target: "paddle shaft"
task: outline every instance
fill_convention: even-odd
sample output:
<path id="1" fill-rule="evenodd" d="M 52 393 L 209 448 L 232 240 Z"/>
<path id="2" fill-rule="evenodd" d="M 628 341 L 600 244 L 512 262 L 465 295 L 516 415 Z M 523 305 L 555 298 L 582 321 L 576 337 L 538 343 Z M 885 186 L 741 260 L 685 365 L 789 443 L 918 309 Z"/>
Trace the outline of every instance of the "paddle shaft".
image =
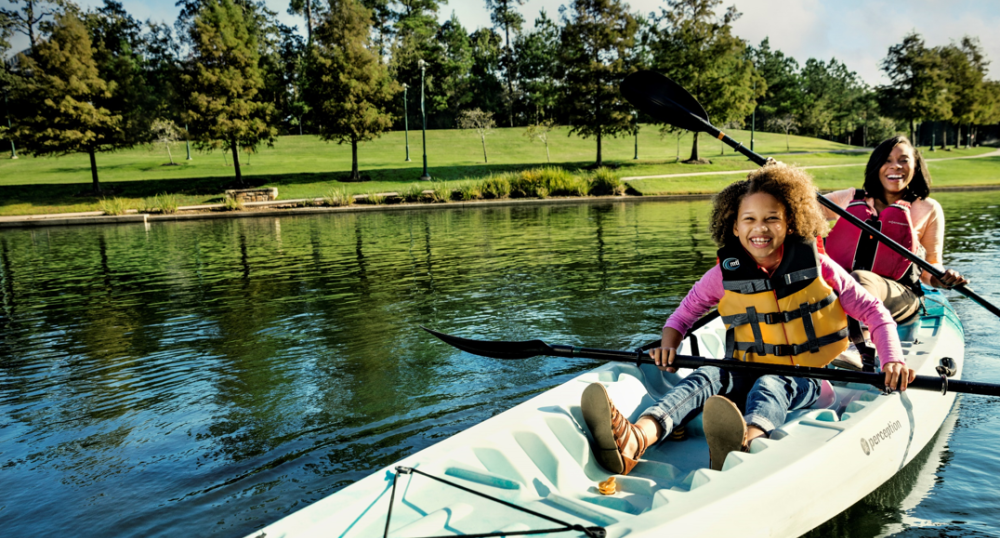
<path id="1" fill-rule="evenodd" d="M 821 194 L 817 193 L 818 201 L 824 206 L 865 232 L 873 236 L 886 246 L 926 271 L 939 280 L 943 277 L 944 272 L 935 267 L 909 250 L 888 237 L 864 221 L 851 214 Z M 690 115 L 703 123 L 707 133 L 715 137 L 745 156 L 758 165 L 762 166 L 767 162 L 766 158 L 747 148 L 695 114 Z M 961 293 L 981 305 L 995 315 L 1000 316 L 1000 309 L 979 295 L 970 288 L 964 285 L 949 288 Z"/>
<path id="2" fill-rule="evenodd" d="M 762 375 L 778 375 L 871 385 L 881 389 L 885 386 L 884 374 L 847 371 L 834 369 L 713 359 L 695 356 L 677 355 L 673 363 L 674 368 L 698 368 L 704 366 L 713 366 L 730 370 L 740 370 L 758 373 Z M 566 345 L 548 345 L 552 352 L 544 354 L 552 356 L 571 358 L 582 358 L 638 364 L 655 364 L 653 360 L 641 353 L 624 351 L 574 347 Z M 1000 396 L 1000 385 L 995 384 L 945 379 L 940 377 L 924 376 L 917 376 L 915 380 L 908 384 L 908 389 L 957 392 L 983 395 Z"/>

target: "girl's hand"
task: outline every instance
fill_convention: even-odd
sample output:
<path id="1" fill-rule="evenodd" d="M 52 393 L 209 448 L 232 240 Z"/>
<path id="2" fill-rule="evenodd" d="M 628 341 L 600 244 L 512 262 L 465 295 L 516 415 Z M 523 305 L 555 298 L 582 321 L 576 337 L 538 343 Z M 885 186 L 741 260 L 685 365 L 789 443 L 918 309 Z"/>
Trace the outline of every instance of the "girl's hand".
<path id="1" fill-rule="evenodd" d="M 904 363 L 898 362 L 889 362 L 883 369 L 885 376 L 885 386 L 892 390 L 896 390 L 905 391 L 909 383 L 914 382 L 916 375 L 915 370 L 907 367 Z"/>
<path id="2" fill-rule="evenodd" d="M 676 355 L 676 348 L 670 347 L 661 347 L 659 348 L 654 348 L 649 350 L 649 355 L 654 361 L 657 367 L 661 370 L 671 373 L 676 373 L 677 369 L 670 366 L 673 362 Z"/>
<path id="3" fill-rule="evenodd" d="M 934 279 L 938 281 L 934 284 L 940 284 L 936 287 L 941 287 L 950 289 L 956 286 L 969 283 L 969 280 L 961 276 L 956 270 L 948 269 L 943 274 L 940 279 Z"/>

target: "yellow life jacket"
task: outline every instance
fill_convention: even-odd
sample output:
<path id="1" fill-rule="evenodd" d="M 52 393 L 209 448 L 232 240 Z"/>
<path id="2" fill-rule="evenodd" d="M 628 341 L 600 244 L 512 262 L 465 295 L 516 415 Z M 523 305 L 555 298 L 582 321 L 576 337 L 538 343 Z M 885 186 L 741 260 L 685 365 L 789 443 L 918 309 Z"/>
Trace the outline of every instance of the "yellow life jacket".
<path id="1" fill-rule="evenodd" d="M 834 291 L 822 277 L 815 244 L 795 236 L 787 236 L 781 263 L 769 278 L 737 240 L 733 240 L 718 251 L 723 277 L 724 295 L 717 307 L 727 328 L 726 356 L 749 362 L 824 367 L 848 347 L 847 317 Z"/>

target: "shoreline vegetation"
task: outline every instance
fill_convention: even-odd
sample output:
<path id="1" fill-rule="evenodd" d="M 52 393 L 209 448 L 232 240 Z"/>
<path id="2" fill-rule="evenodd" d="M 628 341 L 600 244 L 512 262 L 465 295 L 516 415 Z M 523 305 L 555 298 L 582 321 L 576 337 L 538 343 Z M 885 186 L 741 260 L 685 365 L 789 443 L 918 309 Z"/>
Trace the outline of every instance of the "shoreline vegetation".
<path id="1" fill-rule="evenodd" d="M 364 153 L 370 156 L 361 171 L 371 180 L 363 182 L 341 182 L 349 167 L 349 148 L 324 143 L 314 137 L 281 137 L 280 146 L 249 157 L 244 187 L 279 189 L 278 201 L 263 205 L 271 207 L 368 206 L 584 196 L 632 195 L 636 196 L 710 194 L 716 192 L 756 165 L 729 150 L 718 148 L 708 165 L 691 165 L 661 156 L 676 143 L 683 146 L 689 134 L 662 140 L 652 125 L 640 130 L 640 159 L 621 158 L 634 155 L 634 137 L 612 139 L 605 145 L 609 167 L 587 170 L 593 142 L 569 136 L 550 139 L 551 164 L 526 158 L 543 150 L 524 138 L 521 128 L 496 129 L 489 165 L 476 161 L 479 140 L 461 132 L 446 130 L 429 133 L 429 147 L 448 147 L 448 157 L 434 156 L 429 169 L 434 181 L 419 181 L 420 156 L 410 163 L 397 162 L 404 134 L 397 131 L 367 145 Z M 37 215 L 87 216 L 144 213 L 152 215 L 197 211 L 256 212 L 261 205 L 233 203 L 221 194 L 227 188 L 234 188 L 231 164 L 228 170 L 216 153 L 196 153 L 180 166 L 161 166 L 161 151 L 135 150 L 108 155 L 104 197 L 92 196 L 80 156 L 0 160 L 0 217 L 7 219 Z M 857 185 L 868 156 L 866 149 L 813 138 L 757 132 L 757 151 L 809 170 L 822 190 L 834 190 Z M 936 188 L 1000 185 L 1000 156 L 990 155 L 992 147 L 926 152 Z M 749 133 L 734 131 L 733 135 L 749 138 Z M 174 152 L 183 151 L 183 141 Z"/>

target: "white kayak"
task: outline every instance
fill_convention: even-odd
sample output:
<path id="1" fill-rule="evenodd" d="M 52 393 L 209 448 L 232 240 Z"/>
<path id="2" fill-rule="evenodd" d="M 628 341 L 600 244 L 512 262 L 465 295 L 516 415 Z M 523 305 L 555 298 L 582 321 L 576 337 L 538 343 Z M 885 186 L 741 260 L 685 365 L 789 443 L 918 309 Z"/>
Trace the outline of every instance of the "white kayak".
<path id="1" fill-rule="evenodd" d="M 597 464 L 588 444 L 590 437 L 580 412 L 580 393 L 592 382 L 603 382 L 618 409 L 633 420 L 683 376 L 660 372 L 653 366 L 606 364 L 381 470 L 248 536 L 260 538 L 353 537 L 385 536 L 391 500 L 391 517 L 387 534 L 390 538 L 478 535 L 500 532 L 508 536 L 548 529 L 551 536 L 590 536 L 624 537 L 665 536 L 799 536 L 844 511 L 897 473 L 927 445 L 949 414 L 956 394 L 913 390 L 885 395 L 871 386 L 834 384 L 814 409 L 796 411 L 767 439 L 754 440 L 749 453 L 730 452 L 721 471 L 712 471 L 699 417 L 687 425 L 687 437 L 679 441 L 667 440 L 649 448 L 630 475 L 617 477 L 617 494 L 601 495 L 597 484 L 611 476 Z M 937 376 L 935 369 L 943 357 L 953 358 L 960 380 L 964 356 L 964 330 L 942 293 L 927 291 L 925 316 L 899 329 L 906 361 L 921 375 Z M 717 320 L 696 331 L 702 355 L 719 357 L 725 327 Z M 471 492 L 477 492 L 535 513 L 524 512 Z M 397 467 L 417 469 L 418 473 L 398 472 Z"/>

